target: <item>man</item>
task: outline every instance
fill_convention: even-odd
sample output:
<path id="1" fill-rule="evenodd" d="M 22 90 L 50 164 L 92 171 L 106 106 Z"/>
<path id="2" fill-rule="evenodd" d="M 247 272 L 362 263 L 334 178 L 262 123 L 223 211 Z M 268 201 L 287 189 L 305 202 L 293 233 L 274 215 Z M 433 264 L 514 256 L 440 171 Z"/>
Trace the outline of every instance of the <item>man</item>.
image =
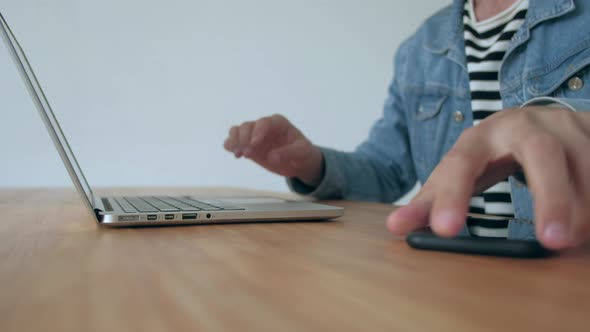
<path id="1" fill-rule="evenodd" d="M 590 4 L 586 1 L 561 0 L 456 0 L 452 4 L 428 19 L 413 36 L 402 44 L 395 57 L 395 72 L 382 118 L 375 123 L 367 140 L 351 153 L 316 147 L 284 117 L 276 115 L 231 128 L 224 147 L 239 157 L 249 158 L 271 171 L 287 177 L 291 188 L 297 192 L 323 198 L 337 198 L 391 202 L 402 196 L 419 180 L 424 186 L 409 205 L 398 209 L 388 217 L 387 226 L 393 233 L 401 235 L 429 224 L 438 235 L 449 237 L 459 234 L 527 239 L 536 237 L 545 247 L 558 250 L 579 246 L 590 238 L 590 23 Z M 465 216 L 468 210 L 517 217 L 504 225 L 475 221 L 466 226 Z M 518 220 L 534 220 L 534 226 Z"/>

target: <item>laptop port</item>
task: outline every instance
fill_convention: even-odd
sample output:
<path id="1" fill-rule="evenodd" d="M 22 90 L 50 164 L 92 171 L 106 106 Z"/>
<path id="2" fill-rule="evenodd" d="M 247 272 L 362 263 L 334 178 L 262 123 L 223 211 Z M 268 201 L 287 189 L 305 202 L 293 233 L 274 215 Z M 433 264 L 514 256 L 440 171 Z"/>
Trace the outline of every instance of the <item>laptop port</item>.
<path id="1" fill-rule="evenodd" d="M 152 221 L 157 220 L 157 215 L 148 215 L 147 218 L 148 221 Z"/>
<path id="2" fill-rule="evenodd" d="M 173 220 L 175 216 L 173 215 L 175 214 L 166 214 L 165 216 L 165 220 Z"/>
<path id="3" fill-rule="evenodd" d="M 193 220 L 197 219 L 197 214 L 195 213 L 186 213 L 182 215 L 182 219 L 185 220 Z"/>
<path id="4" fill-rule="evenodd" d="M 131 215 L 129 216 L 119 216 L 118 219 L 119 222 L 124 222 L 139 221 L 139 215 Z"/>

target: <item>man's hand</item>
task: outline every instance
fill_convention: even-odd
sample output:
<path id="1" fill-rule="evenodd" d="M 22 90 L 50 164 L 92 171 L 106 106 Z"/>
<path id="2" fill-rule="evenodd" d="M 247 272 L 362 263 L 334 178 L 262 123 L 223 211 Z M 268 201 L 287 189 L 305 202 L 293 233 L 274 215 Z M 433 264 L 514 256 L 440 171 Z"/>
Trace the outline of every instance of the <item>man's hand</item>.
<path id="1" fill-rule="evenodd" d="M 323 169 L 323 156 L 319 148 L 315 146 L 292 124 L 283 115 L 274 115 L 269 117 L 265 117 L 253 122 L 246 122 L 238 126 L 230 128 L 229 135 L 224 144 L 225 149 L 233 153 L 238 158 L 243 156 L 252 160 L 272 172 L 289 177 L 296 177 L 311 186 L 317 186 L 321 180 Z"/>
<path id="2" fill-rule="evenodd" d="M 590 113 L 543 107 L 527 107 L 520 109 L 506 110 L 489 117 L 477 126 L 466 130 L 436 168 L 417 196 L 405 207 L 400 208 L 388 217 L 387 225 L 392 232 L 401 235 L 429 224 L 437 235 L 449 237 L 456 235 L 464 225 L 471 195 L 480 192 L 519 170 L 523 170 L 535 203 L 535 229 L 538 240 L 546 247 L 552 249 L 562 249 L 578 246 L 590 238 Z"/>

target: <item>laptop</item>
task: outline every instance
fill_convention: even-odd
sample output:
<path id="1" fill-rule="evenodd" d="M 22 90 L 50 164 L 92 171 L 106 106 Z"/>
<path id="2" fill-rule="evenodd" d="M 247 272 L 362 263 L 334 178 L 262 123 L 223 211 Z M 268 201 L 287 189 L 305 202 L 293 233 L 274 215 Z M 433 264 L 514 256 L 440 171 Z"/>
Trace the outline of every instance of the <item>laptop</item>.
<path id="1" fill-rule="evenodd" d="M 95 217 L 99 224 L 112 227 L 125 226 L 167 225 L 190 224 L 203 224 L 278 221 L 329 220 L 343 215 L 343 208 L 310 202 L 286 200 L 268 197 L 210 197 L 153 195 L 145 196 L 109 196 L 103 197 L 95 195 L 83 173 L 52 109 L 21 46 L 1 13 L 0 14 L 0 34 L 19 72 L 59 154 L 84 204 Z"/>

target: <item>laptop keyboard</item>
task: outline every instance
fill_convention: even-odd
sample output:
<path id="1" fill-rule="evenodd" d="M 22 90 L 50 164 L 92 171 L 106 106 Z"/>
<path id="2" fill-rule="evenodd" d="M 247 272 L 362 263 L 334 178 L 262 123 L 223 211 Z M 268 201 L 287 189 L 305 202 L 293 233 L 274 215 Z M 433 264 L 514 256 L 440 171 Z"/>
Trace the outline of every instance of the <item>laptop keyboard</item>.
<path id="1" fill-rule="evenodd" d="M 244 208 L 220 203 L 214 204 L 193 199 L 189 197 L 155 196 L 146 196 L 144 197 L 135 196 L 131 197 L 113 197 L 114 201 L 118 204 L 125 213 L 134 213 L 143 212 L 147 213 L 160 212 L 199 211 L 212 211 L 245 210 Z"/>

